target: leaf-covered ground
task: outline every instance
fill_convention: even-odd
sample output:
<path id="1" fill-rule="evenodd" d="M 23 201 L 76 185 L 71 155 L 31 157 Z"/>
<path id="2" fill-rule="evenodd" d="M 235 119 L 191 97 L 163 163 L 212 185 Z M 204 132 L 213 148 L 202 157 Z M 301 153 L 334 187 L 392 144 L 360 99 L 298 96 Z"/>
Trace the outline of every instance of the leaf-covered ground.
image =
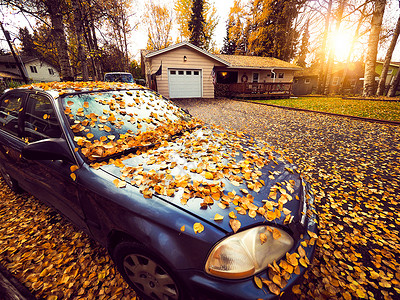
<path id="1" fill-rule="evenodd" d="M 248 103 L 225 100 L 179 100 L 177 104 L 189 109 L 191 114 L 208 122 L 249 133 L 268 142 L 275 147 L 284 150 L 300 167 L 311 183 L 316 197 L 319 216 L 319 238 L 317 251 L 313 266 L 308 273 L 308 277 L 300 286 L 303 298 L 314 299 L 358 298 L 371 299 L 400 299 L 400 126 L 386 125 L 312 113 L 295 111 Z M 299 291 L 297 286 L 294 291 Z"/>
<path id="2" fill-rule="evenodd" d="M 313 186 L 318 204 L 320 234 L 317 254 L 305 282 L 294 288 L 295 293 L 301 291 L 305 298 L 333 298 L 398 299 L 400 295 L 400 236 L 400 127 L 365 122 L 304 112 L 292 111 L 254 104 L 232 101 L 185 100 L 178 103 L 189 109 L 192 114 L 206 121 L 250 133 L 285 151 L 300 167 Z M 106 251 L 34 198 L 26 194 L 18 196 L 13 193 L 0 180 L 0 262 L 7 268 L 40 299 L 134 299 L 135 295 L 129 289 L 115 269 Z"/>
<path id="3" fill-rule="evenodd" d="M 331 97 L 301 97 L 297 98 L 268 100 L 258 100 L 260 102 L 277 105 L 325 112 L 348 115 L 359 117 L 393 121 L 400 121 L 400 102 L 386 101 L 361 100 L 351 99 L 346 99 Z"/>
<path id="4" fill-rule="evenodd" d="M 77 230 L 68 222 L 63 219 L 56 213 L 33 197 L 26 194 L 17 195 L 10 190 L 1 178 L 0 186 L 0 263 L 4 266 L 15 276 L 39 299 L 46 299 L 50 300 L 65 299 L 135 299 L 135 293 L 130 289 L 116 270 L 106 250 L 95 243 L 85 234 Z"/>

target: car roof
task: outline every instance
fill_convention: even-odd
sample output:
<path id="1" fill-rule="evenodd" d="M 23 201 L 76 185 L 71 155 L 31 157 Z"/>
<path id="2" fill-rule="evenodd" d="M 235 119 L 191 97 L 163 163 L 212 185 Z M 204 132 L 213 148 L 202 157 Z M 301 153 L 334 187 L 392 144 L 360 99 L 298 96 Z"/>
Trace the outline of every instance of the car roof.
<path id="1" fill-rule="evenodd" d="M 109 72 L 104 75 L 113 74 L 126 74 L 133 75 L 131 73 L 127 72 Z"/>
<path id="2" fill-rule="evenodd" d="M 137 90 L 148 90 L 148 88 L 142 86 L 134 83 L 108 82 L 93 81 L 95 82 L 57 82 L 35 83 L 28 85 L 24 85 L 19 87 L 13 90 L 26 90 L 43 91 L 49 93 L 53 98 L 57 98 L 64 94 L 75 94 L 85 92 L 99 91 L 103 91 L 130 90 L 134 89 Z"/>

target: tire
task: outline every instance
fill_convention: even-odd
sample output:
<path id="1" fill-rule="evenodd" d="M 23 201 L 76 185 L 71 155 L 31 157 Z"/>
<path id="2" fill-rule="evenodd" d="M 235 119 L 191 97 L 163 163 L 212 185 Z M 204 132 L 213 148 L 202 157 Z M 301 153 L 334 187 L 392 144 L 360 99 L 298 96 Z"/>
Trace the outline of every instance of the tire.
<path id="1" fill-rule="evenodd" d="M 175 276 L 170 272 L 169 268 L 148 249 L 143 245 L 133 242 L 122 242 L 116 246 L 113 252 L 113 258 L 118 270 L 122 275 L 127 283 L 132 287 L 141 299 L 150 300 L 177 300 L 184 299 L 181 288 L 180 288 Z"/>
<path id="2" fill-rule="evenodd" d="M 10 189 L 16 193 L 21 193 L 22 191 L 18 184 L 18 182 L 14 179 L 11 176 L 7 171 L 5 167 L 1 164 L 0 165 L 0 172 L 4 180 Z"/>

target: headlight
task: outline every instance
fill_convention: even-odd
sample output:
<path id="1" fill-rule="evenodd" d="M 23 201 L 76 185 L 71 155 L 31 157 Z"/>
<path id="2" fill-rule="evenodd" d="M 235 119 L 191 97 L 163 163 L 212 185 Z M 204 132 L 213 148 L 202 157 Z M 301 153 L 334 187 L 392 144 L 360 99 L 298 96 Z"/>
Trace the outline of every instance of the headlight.
<path id="1" fill-rule="evenodd" d="M 292 248 L 294 241 L 292 237 L 283 230 L 269 226 L 261 226 L 249 229 L 226 238 L 215 245 L 210 254 L 205 265 L 205 269 L 207 273 L 220 277 L 231 279 L 238 279 L 250 276 L 264 269 L 275 260 L 277 261 L 282 257 Z"/>

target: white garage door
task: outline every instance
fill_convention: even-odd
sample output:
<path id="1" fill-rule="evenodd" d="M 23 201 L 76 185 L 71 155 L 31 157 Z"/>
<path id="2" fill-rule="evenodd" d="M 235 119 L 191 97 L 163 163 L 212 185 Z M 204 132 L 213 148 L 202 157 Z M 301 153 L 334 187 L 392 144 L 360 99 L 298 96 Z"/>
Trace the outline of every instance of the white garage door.
<path id="1" fill-rule="evenodd" d="M 169 78 L 169 94 L 170 98 L 191 98 L 202 97 L 202 89 L 201 70 L 188 69 L 182 70 L 184 69 L 170 69 L 168 74 Z"/>

